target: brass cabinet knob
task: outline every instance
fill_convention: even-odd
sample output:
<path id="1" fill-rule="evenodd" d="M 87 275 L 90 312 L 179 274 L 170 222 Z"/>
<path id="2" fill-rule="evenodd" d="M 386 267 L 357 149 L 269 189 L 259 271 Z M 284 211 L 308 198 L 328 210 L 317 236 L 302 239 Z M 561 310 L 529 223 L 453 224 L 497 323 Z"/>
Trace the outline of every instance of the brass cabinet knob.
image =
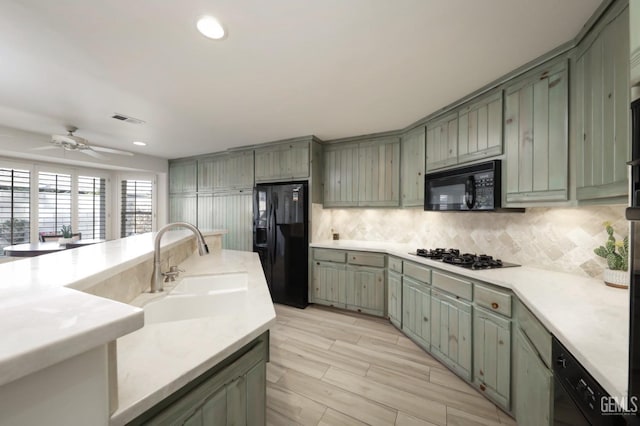
<path id="1" fill-rule="evenodd" d="M 491 306 L 493 309 L 497 309 L 499 308 L 499 304 L 495 302 L 493 302 L 492 304 L 491 302 Z"/>

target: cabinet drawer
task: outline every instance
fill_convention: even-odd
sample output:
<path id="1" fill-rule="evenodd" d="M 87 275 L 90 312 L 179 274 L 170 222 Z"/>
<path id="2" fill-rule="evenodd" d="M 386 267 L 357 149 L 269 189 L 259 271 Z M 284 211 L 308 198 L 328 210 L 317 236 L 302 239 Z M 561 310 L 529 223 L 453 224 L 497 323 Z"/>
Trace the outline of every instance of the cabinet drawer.
<path id="1" fill-rule="evenodd" d="M 346 259 L 346 252 L 337 250 L 327 249 L 314 249 L 314 258 L 315 260 L 332 262 L 345 263 Z"/>
<path id="2" fill-rule="evenodd" d="M 403 263 L 401 259 L 393 257 L 389 257 L 388 260 L 388 267 L 390 271 L 401 273 L 403 272 Z"/>
<path id="3" fill-rule="evenodd" d="M 520 328 L 540 355 L 540 357 L 548 367 L 551 367 L 552 350 L 551 345 L 552 342 L 551 335 L 539 321 L 519 300 L 516 304 L 515 315 Z"/>
<path id="4" fill-rule="evenodd" d="M 474 301 L 479 305 L 511 318 L 511 295 L 491 289 L 481 285 L 475 284 Z"/>
<path id="5" fill-rule="evenodd" d="M 432 285 L 452 294 L 461 298 L 471 301 L 472 299 L 472 289 L 473 285 L 472 282 L 438 272 L 433 271 L 432 276 Z"/>
<path id="6" fill-rule="evenodd" d="M 404 270 L 404 275 L 408 276 L 425 283 L 431 283 L 431 269 L 423 266 L 420 266 L 416 264 L 408 262 L 403 262 Z"/>
<path id="7" fill-rule="evenodd" d="M 385 266 L 385 255 L 381 254 L 369 253 L 353 252 L 349 252 L 347 260 L 349 264 L 358 265 L 377 267 L 381 267 L 381 268 Z"/>

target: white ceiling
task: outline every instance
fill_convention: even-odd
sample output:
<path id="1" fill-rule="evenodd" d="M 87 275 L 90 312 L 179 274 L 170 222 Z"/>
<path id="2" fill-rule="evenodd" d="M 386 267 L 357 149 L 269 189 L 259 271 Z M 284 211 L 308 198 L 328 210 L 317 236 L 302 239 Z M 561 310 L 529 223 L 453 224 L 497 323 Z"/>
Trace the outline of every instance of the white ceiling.
<path id="1" fill-rule="evenodd" d="M 224 0 L 213 1 L 197 0 L 0 0 L 0 124 L 41 133 L 61 133 L 65 123 L 79 126 L 78 134 L 96 144 L 169 158 L 213 152 L 232 147 L 312 134 L 324 140 L 402 128 L 574 37 L 599 4 L 599 0 Z M 195 30 L 195 20 L 206 13 L 216 15 L 229 32 L 223 42 L 205 39 Z M 144 126 L 120 122 L 109 117 L 115 112 L 146 120 Z M 147 141 L 147 148 L 133 147 L 132 140 Z"/>

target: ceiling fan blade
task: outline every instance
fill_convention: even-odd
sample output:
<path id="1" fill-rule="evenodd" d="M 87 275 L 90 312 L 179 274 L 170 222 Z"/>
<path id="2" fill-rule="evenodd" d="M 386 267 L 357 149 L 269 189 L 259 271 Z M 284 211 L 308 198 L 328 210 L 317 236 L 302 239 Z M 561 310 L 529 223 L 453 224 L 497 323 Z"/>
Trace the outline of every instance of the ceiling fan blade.
<path id="1" fill-rule="evenodd" d="M 122 155 L 133 156 L 134 154 L 135 153 L 115 149 L 97 146 L 91 145 L 90 148 L 95 151 L 103 152 L 108 153 Z"/>
<path id="2" fill-rule="evenodd" d="M 90 148 L 88 149 L 82 149 L 80 152 L 98 159 L 105 159 L 107 158 L 103 155 L 99 154 L 99 153 L 94 151 L 94 150 Z"/>
<path id="3" fill-rule="evenodd" d="M 51 146 L 43 146 L 29 149 L 32 151 L 37 151 L 50 150 L 59 149 L 60 147 L 53 145 L 49 145 Z"/>

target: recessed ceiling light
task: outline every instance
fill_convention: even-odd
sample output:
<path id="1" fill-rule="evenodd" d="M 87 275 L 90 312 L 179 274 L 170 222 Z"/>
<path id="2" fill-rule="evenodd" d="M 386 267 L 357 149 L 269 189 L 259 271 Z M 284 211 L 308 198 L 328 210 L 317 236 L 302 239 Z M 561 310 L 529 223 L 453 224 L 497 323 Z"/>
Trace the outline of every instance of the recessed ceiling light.
<path id="1" fill-rule="evenodd" d="M 217 19 L 211 16 L 204 16 L 198 20 L 197 25 L 197 29 L 206 37 L 212 39 L 218 40 L 223 38 L 226 34 L 224 29 Z"/>
<path id="2" fill-rule="evenodd" d="M 146 146 L 147 144 L 145 142 L 139 141 L 134 141 L 133 144 L 139 146 Z"/>

